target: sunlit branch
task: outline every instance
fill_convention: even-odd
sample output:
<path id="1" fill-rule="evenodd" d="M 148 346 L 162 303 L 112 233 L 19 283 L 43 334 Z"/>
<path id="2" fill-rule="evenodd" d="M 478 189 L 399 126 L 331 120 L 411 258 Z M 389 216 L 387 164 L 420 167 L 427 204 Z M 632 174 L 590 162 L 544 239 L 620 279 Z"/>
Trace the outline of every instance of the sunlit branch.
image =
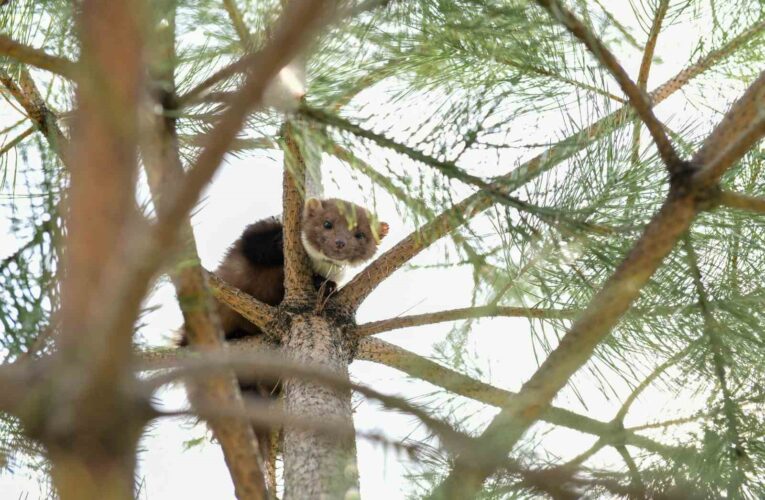
<path id="1" fill-rule="evenodd" d="M 651 103 L 645 93 L 630 78 L 611 52 L 577 17 L 557 0 L 537 0 L 538 4 L 544 8 L 567 28 L 573 36 L 580 40 L 601 63 L 611 72 L 623 91 L 628 97 L 631 105 L 646 125 L 652 136 L 661 157 L 671 173 L 675 172 L 679 167 L 680 159 L 665 132 L 662 125 L 653 112 Z"/>
<path id="2" fill-rule="evenodd" d="M 717 180 L 731 165 L 739 160 L 757 142 L 765 135 L 765 71 L 763 71 L 742 97 L 731 108 L 726 114 L 720 126 L 716 127 L 710 136 L 704 143 L 694 159 L 694 165 L 701 166 L 694 174 L 694 181 L 709 187 L 715 184 Z"/>
<path id="3" fill-rule="evenodd" d="M 654 56 L 654 52 L 664 19 L 668 10 L 669 0 L 660 0 L 658 5 L 644 50 L 639 71 L 639 75 L 636 83 L 640 89 L 646 90 L 649 73 Z"/>
<path id="4" fill-rule="evenodd" d="M 471 319 L 483 317 L 514 317 L 534 319 L 572 319 L 582 311 L 577 310 L 490 306 L 473 307 L 441 311 L 437 312 L 398 317 L 385 320 L 372 322 L 360 325 L 354 330 L 358 336 L 367 336 L 397 329 L 465 319 Z"/>
<path id="5" fill-rule="evenodd" d="M 0 35 L 0 56 L 6 56 L 20 63 L 28 65 L 70 78 L 74 77 L 75 63 L 65 58 L 50 55 L 43 51 L 23 44 L 15 41 L 5 35 Z"/>

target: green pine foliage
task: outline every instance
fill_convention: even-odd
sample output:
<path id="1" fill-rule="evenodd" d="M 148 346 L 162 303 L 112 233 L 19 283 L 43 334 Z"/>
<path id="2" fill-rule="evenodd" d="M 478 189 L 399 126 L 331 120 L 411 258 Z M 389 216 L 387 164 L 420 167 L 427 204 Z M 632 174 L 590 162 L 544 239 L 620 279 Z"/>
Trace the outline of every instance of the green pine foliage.
<path id="1" fill-rule="evenodd" d="M 566 146 L 564 157 L 552 158 L 540 172 L 512 184 L 512 192 L 460 230 L 427 265 L 471 267 L 475 278 L 474 304 L 582 310 L 624 258 L 666 196 L 670 184 L 660 159 L 646 131 L 639 132 L 635 155 L 634 115 L 608 121 L 592 134 L 581 131 L 625 105 L 625 98 L 605 67 L 535 2 L 516 0 L 381 0 L 341 4 L 360 12 L 335 24 L 315 41 L 306 59 L 306 96 L 295 115 L 301 127 L 301 143 L 318 157 L 334 158 L 377 197 L 394 197 L 403 217 L 420 226 L 471 193 L 554 146 Z M 651 384 L 669 399 L 688 400 L 690 411 L 656 415 L 641 432 L 665 445 L 663 454 L 628 445 L 625 461 L 603 459 L 580 463 L 575 488 L 593 498 L 627 495 L 638 486 L 654 494 L 694 494 L 701 498 L 762 498 L 765 494 L 764 412 L 765 360 L 762 216 L 725 207 L 703 213 L 642 291 L 639 299 L 563 391 L 573 410 L 586 414 L 593 390 L 618 406 L 666 360 L 674 360 Z M 5 229 L 20 245 L 0 256 L 0 353 L 7 362 L 46 351 L 56 327 L 51 315 L 56 311 L 60 194 L 67 183 L 64 167 L 41 134 L 31 134 L 12 147 L 0 149 L 0 202 Z M 236 1 L 250 38 L 242 41 L 221 1 L 174 1 L 177 59 L 174 63 L 178 96 L 182 96 L 219 70 L 268 40 L 268 28 L 280 12 L 280 1 Z M 671 112 L 657 111 L 679 152 L 687 158 L 765 65 L 764 39 L 757 32 L 671 97 Z M 727 44 L 762 18 L 762 3 L 749 0 L 702 1 L 670 0 L 659 34 L 653 66 L 680 60 L 684 65 L 666 69 L 672 75 Z M 616 55 L 634 79 L 660 0 L 582 1 L 567 4 Z M 78 55 L 74 16 L 78 2 L 12 0 L 0 9 L 1 31 L 14 40 L 74 61 Z M 200 151 L 199 138 L 211 128 L 244 77 L 236 75 L 212 86 L 201 98 L 176 111 L 182 158 L 189 164 Z M 491 384 L 485 354 L 471 349 L 477 318 L 457 323 L 431 353 L 441 362 Z M 231 154 L 242 156 L 274 154 L 284 116 L 267 108 L 251 115 Z M 466 431 L 479 432 L 489 417 L 486 407 L 440 390 L 427 396 L 433 412 Z M 757 147 L 724 176 L 723 189 L 754 196 L 765 196 L 764 150 Z M 545 448 L 554 425 L 540 422 L 512 454 L 524 469 L 552 469 L 568 461 Z M 68 115 L 75 107 L 72 82 L 39 69 L 31 72 L 66 132 Z M 524 476 L 510 469 L 496 473 L 485 486 L 482 498 L 534 498 L 540 491 Z M 532 355 L 542 362 L 571 324 L 571 319 L 529 319 Z M 436 448 L 410 472 L 413 495 L 426 495 L 449 470 L 449 458 Z M 0 134 L 6 145 L 31 125 L 6 92 L 4 106 L 14 106 Z M 14 422 L 5 419 L 0 430 L 0 450 L 35 451 L 34 446 L 16 444 L 21 435 Z M 18 62 L 5 58 L 0 67 L 14 78 L 21 70 Z M 699 38 L 676 49 L 672 39 L 691 32 Z M 169 22 L 152 12 L 146 23 Z M 662 82 L 651 76 L 648 91 Z"/>

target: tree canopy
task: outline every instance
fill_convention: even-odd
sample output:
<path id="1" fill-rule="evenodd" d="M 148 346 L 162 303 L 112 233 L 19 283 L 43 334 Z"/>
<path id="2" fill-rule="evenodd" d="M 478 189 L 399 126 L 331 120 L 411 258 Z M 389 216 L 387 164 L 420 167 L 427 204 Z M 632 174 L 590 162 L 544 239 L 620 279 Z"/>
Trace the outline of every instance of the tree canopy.
<path id="1" fill-rule="evenodd" d="M 190 414 L 205 419 L 222 448 L 238 498 L 308 498 L 357 494 L 358 479 L 331 464 L 356 464 L 354 439 L 377 438 L 354 430 L 350 393 L 414 417 L 426 432 L 415 440 L 377 439 L 411 457 L 408 495 L 419 498 L 613 497 L 640 498 L 760 498 L 765 496 L 763 286 L 762 215 L 765 211 L 762 138 L 765 133 L 765 90 L 762 5 L 750 0 L 576 0 L 452 0 L 126 1 L 0 1 L 0 80 L 4 105 L 0 113 L 0 377 L 7 390 L 0 398 L 0 446 L 7 469 L 31 467 L 51 475 L 53 488 L 62 498 L 132 498 L 137 441 L 152 420 L 168 416 L 151 403 L 156 390 L 178 379 L 193 379 Z M 220 165 L 233 158 L 275 158 L 283 164 L 287 297 L 279 308 L 261 304 L 202 269 L 189 218 Z M 394 206 L 403 225 L 413 228 L 319 306 L 298 235 L 302 199 L 332 184 L 374 209 Z M 388 319 L 364 322 L 355 313 L 381 282 L 404 269 L 411 286 L 428 294 L 425 267 L 443 274 L 468 269 L 472 282 L 452 281 L 472 297 L 462 308 L 400 314 L 385 303 Z M 146 299 L 162 274 L 171 276 L 192 348 L 160 350 L 140 334 Z M 518 337 L 535 369 L 509 388 L 496 383 L 486 361 L 513 375 L 509 353 L 475 351 L 476 338 L 489 330 Z M 427 384 L 428 397 L 405 398 L 347 375 L 353 360 L 377 362 Z M 234 375 L 247 371 L 290 380 L 284 406 L 259 407 L 240 394 Z M 217 298 L 269 333 L 224 349 L 213 306 Z M 249 420 L 283 431 L 284 469 L 271 470 L 254 445 Z M 436 324 L 445 332 L 424 357 L 379 333 Z M 572 450 L 561 430 L 588 435 L 588 446 Z M 333 413 L 319 423 L 311 407 L 310 393 Z"/>

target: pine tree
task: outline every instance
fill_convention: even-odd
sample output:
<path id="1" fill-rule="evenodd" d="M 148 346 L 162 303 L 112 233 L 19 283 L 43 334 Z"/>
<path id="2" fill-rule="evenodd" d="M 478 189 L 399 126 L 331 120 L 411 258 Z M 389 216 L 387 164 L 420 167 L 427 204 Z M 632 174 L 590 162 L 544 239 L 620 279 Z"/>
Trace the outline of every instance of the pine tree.
<path id="1" fill-rule="evenodd" d="M 238 498 L 351 498 L 359 494 L 356 439 L 375 437 L 354 431 L 353 394 L 418 419 L 427 438 L 383 444 L 412 454 L 411 491 L 422 498 L 758 498 L 765 497 L 763 431 L 763 359 L 760 215 L 765 212 L 760 174 L 765 107 L 762 7 L 751 0 L 510 1 L 466 0 L 415 2 L 398 0 L 182 1 L 0 1 L 0 82 L 7 107 L 1 114 L 0 201 L 5 207 L 0 229 L 20 244 L 0 254 L 1 444 L 6 468 L 32 466 L 48 473 L 60 498 L 134 498 L 138 440 L 152 421 L 168 416 L 151 404 L 158 388 L 185 379 L 195 415 L 205 420 L 223 451 Z M 226 155 L 271 155 L 282 160 L 286 298 L 278 308 L 262 304 L 202 268 L 189 217 Z M 303 201 L 339 172 L 369 192 L 368 205 L 391 199 L 415 230 L 384 252 L 324 302 L 315 290 L 298 232 Z M 469 270 L 473 278 L 471 306 L 361 323 L 358 309 L 382 282 L 406 266 Z M 497 317 L 523 319 L 535 369 L 515 393 L 498 386 L 480 366 L 497 353 L 470 352 L 480 326 Z M 191 347 L 150 353 L 138 336 L 145 298 L 162 274 L 171 276 Z M 380 363 L 440 389 L 422 403 L 392 395 L 364 380 L 351 381 L 348 370 L 354 359 Z M 428 359 L 374 336 L 395 329 L 455 322 Z M 268 333 L 259 337 L 224 345 L 213 301 L 223 301 Z M 236 376 L 253 375 L 284 379 L 283 406 L 256 404 L 239 392 Z M 284 464 L 280 485 L 272 462 L 263 460 L 251 423 L 270 427 Z M 674 401 L 674 414 L 633 417 L 646 394 Z M 587 435 L 591 446 L 571 450 L 557 437 L 567 430 Z M 617 409 L 608 422 L 589 410 L 605 399 Z M 412 272 L 413 285 L 426 292 L 430 285 Z M 506 331 L 510 323 L 494 319 L 496 331 Z M 152 203 L 136 202 L 146 187 Z"/>

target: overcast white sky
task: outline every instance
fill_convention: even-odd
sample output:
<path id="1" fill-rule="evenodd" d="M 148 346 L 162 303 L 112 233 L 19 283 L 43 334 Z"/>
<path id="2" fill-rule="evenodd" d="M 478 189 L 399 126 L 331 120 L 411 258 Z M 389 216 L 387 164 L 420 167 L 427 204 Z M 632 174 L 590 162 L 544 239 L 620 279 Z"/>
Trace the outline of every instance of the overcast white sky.
<path id="1" fill-rule="evenodd" d="M 193 220 L 196 239 L 203 265 L 209 269 L 215 268 L 227 246 L 237 237 L 246 223 L 281 212 L 281 157 L 256 154 L 244 158 L 228 159 L 208 191 L 200 210 Z M 165 419 L 154 424 L 143 441 L 139 472 L 143 480 L 141 497 L 153 500 L 183 498 L 233 498 L 233 489 L 218 446 L 207 442 L 186 450 L 183 442 L 205 435 L 205 427 L 187 419 Z M 359 313 L 359 322 L 402 314 L 462 307 L 469 304 L 472 279 L 469 269 L 463 267 L 446 270 L 420 270 L 397 273 L 378 288 Z M 536 368 L 527 320 L 500 318 L 480 322 L 471 336 L 470 350 L 478 354 L 484 380 L 506 389 L 517 390 Z M 403 458 L 394 451 L 360 440 L 358 444 L 362 497 L 368 499 L 400 499 L 408 489 Z M 652 68 L 649 89 L 662 82 L 688 64 L 687 56 L 699 33 L 698 25 L 675 27 L 660 38 L 657 50 L 662 60 Z M 393 370 L 366 362 L 355 362 L 350 369 L 353 377 L 382 391 L 408 396 L 428 394 L 434 388 L 428 384 L 409 380 Z M 150 302 L 160 308 L 148 316 L 144 335 L 153 345 L 168 345 L 170 336 L 182 323 L 171 286 L 162 283 Z M 359 430 L 382 430 L 394 439 L 409 436 L 416 423 L 411 417 L 382 411 L 374 405 L 361 402 L 356 411 L 356 425 Z M 443 324 L 387 333 L 383 338 L 420 354 L 430 355 L 434 344 L 442 339 L 451 326 Z M 658 391 L 648 391 L 634 407 L 628 420 L 639 422 L 649 421 L 660 411 L 675 411 L 691 401 L 670 401 Z M 563 429 L 557 429 L 543 438 L 548 448 L 564 456 L 578 454 L 594 441 L 594 437 Z M 38 477 L 3 472 L 0 476 L 0 498 L 39 498 Z M 325 182 L 326 194 L 364 203 L 368 200 L 368 191 L 359 188 L 336 164 L 328 163 L 325 167 L 336 182 Z M 388 248 L 412 230 L 412 225 L 400 220 L 390 198 L 377 197 L 378 213 L 392 227 L 382 249 Z M 617 407 L 594 388 L 580 385 L 580 390 L 588 404 L 587 415 L 609 420 Z M 7 214 L 0 214 L 0 259 L 22 244 L 9 234 Z M 658 108 L 660 118 L 671 122 L 673 114 L 684 112 L 683 99 L 679 96 Z M 627 1 L 609 2 L 609 6 L 626 25 L 635 25 Z M 632 76 L 637 73 L 640 54 L 634 50 L 620 51 L 624 66 Z M 182 389 L 172 389 L 163 394 L 162 402 L 171 408 L 186 404 Z M 586 412 L 569 391 L 556 400 L 556 405 Z M 0 111 L 0 128 L 17 119 L 12 111 L 4 107 Z M 419 263 L 430 262 L 443 247 L 439 245 L 416 258 Z M 619 463 L 621 458 L 606 450 L 596 457 L 598 461 Z M 481 420 L 490 418 L 495 410 L 481 409 Z M 365 93 L 361 98 L 374 103 L 375 93 Z M 466 401 L 466 406 L 474 412 L 482 406 Z M 0 195 L 7 196 L 11 192 L 6 184 Z M 733 91 L 720 98 L 728 100 L 737 94 Z"/>

